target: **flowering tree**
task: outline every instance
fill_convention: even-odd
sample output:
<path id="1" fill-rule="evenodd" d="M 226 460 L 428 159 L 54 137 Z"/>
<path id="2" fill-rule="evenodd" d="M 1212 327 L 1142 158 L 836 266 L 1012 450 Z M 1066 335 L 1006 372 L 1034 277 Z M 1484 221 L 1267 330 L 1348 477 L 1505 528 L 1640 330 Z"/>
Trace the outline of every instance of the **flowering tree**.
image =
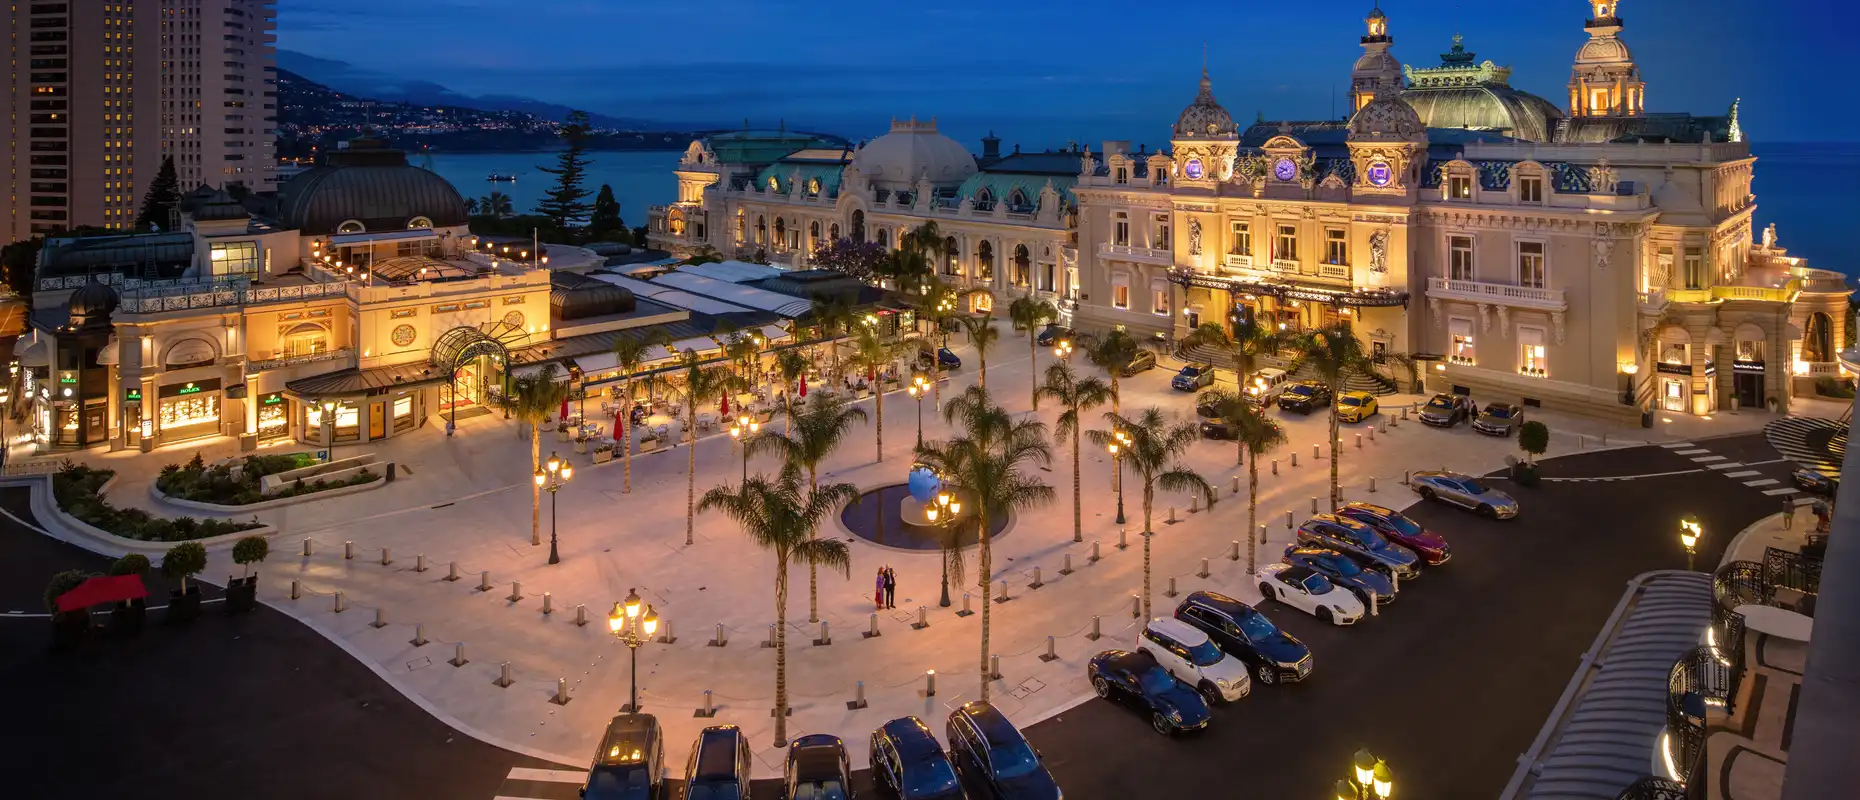
<path id="1" fill-rule="evenodd" d="M 875 280 L 887 257 L 885 249 L 874 242 L 859 242 L 846 238 L 841 238 L 819 246 L 813 253 L 812 260 L 816 267 L 835 270 L 863 281 Z"/>

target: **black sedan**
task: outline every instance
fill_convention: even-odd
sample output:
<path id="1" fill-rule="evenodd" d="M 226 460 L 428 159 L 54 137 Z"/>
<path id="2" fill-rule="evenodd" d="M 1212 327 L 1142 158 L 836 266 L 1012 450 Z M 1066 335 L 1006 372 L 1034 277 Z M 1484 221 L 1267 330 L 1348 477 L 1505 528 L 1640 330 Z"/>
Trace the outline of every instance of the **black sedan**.
<path id="1" fill-rule="evenodd" d="M 1255 681 L 1263 685 L 1301 681 L 1309 676 L 1314 662 L 1309 648 L 1296 638 L 1280 629 L 1262 613 L 1240 600 L 1216 592 L 1197 591 L 1188 595 L 1175 611 L 1174 617 L 1204 632 L 1221 650 L 1248 665 Z"/>
<path id="2" fill-rule="evenodd" d="M 1212 717 L 1205 702 L 1193 688 L 1175 679 L 1148 652 L 1138 651 L 1108 650 L 1093 657 L 1088 664 L 1088 676 L 1095 692 L 1102 698 L 1127 704 L 1147 714 L 1152 728 L 1165 735 L 1204 728 Z"/>
<path id="3" fill-rule="evenodd" d="M 1387 605 L 1395 599 L 1396 593 L 1393 583 L 1388 577 L 1372 568 L 1367 570 L 1357 560 L 1331 549 L 1293 544 L 1287 546 L 1282 559 L 1283 563 L 1307 567 L 1326 576 L 1333 584 L 1346 589 L 1357 595 L 1366 607 L 1374 607 L 1374 604 Z"/>
<path id="4" fill-rule="evenodd" d="M 1807 492 L 1831 496 L 1837 493 L 1839 484 L 1838 477 L 1830 476 L 1820 470 L 1808 468 L 1802 468 L 1792 472 L 1790 477 L 1793 483 L 1799 488 Z"/>
<path id="5" fill-rule="evenodd" d="M 925 723 L 917 717 L 909 716 L 891 720 L 873 732 L 871 739 L 870 760 L 873 781 L 884 795 L 902 800 L 963 800 L 964 795 L 953 767 L 941 746 Z"/>
<path id="6" fill-rule="evenodd" d="M 1055 324 L 1049 324 L 1036 334 L 1036 344 L 1041 347 L 1050 347 L 1063 340 L 1071 339 L 1075 336 L 1072 329 Z"/>
<path id="7" fill-rule="evenodd" d="M 843 742 L 839 737 L 827 734 L 809 734 L 793 740 L 789 746 L 784 773 L 783 800 L 848 800 L 852 795 L 849 763 Z"/>
<path id="8" fill-rule="evenodd" d="M 1303 381 L 1289 387 L 1278 396 L 1277 405 L 1283 410 L 1308 414 L 1315 410 L 1328 408 L 1332 401 L 1332 391 L 1328 385 L 1319 381 Z"/>

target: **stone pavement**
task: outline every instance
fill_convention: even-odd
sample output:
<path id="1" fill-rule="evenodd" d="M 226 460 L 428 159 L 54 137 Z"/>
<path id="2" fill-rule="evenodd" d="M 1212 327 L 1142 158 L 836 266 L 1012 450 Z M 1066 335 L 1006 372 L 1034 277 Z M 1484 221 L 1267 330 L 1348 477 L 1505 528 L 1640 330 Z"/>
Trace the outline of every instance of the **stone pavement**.
<path id="1" fill-rule="evenodd" d="M 699 727 L 735 723 L 750 733 L 764 775 L 779 774 L 782 754 L 772 749 L 773 651 L 762 646 L 774 621 L 772 559 L 715 514 L 698 517 L 695 545 L 684 545 L 686 454 L 681 448 L 635 457 L 632 494 L 622 493 L 620 461 L 594 467 L 578 456 L 575 480 L 557 496 L 563 564 L 546 565 L 546 549 L 529 546 L 528 448 L 517 425 L 492 414 L 462 421 L 450 440 L 437 425 L 382 445 L 380 454 L 410 468 L 401 481 L 380 490 L 257 513 L 281 529 L 262 573 L 261 598 L 323 632 L 455 726 L 500 745 L 571 765 L 581 764 L 607 718 L 627 700 L 627 649 L 605 633 L 605 612 L 632 587 L 653 604 L 676 638 L 644 645 L 638 653 L 641 703 L 667 726 L 669 763 L 679 764 Z M 818 602 L 832 642 L 816 644 L 822 626 L 808 623 L 807 570 L 791 574 L 788 642 L 791 735 L 830 731 L 846 738 L 854 763 L 864 763 L 866 733 L 888 719 L 912 713 L 933 721 L 978 695 L 979 615 L 961 616 L 964 589 L 952 585 L 953 607 L 940 609 L 937 555 L 886 548 L 846 534 L 836 520 L 822 534 L 845 536 L 852 550 L 851 577 L 822 572 Z M 1126 486 L 1127 549 L 1119 550 L 1110 459 L 1088 446 L 1082 458 L 1084 543 L 1071 541 L 1071 451 L 1062 445 L 1044 478 L 1058 493 L 1054 505 L 1018 516 L 996 540 L 992 585 L 1011 599 L 995 605 L 991 645 L 1001 662 L 993 698 L 1021 726 L 1054 715 L 1091 696 L 1082 671 L 1090 655 L 1134 639 L 1133 596 L 1141 588 L 1140 487 Z M 1201 442 L 1187 460 L 1221 490 L 1219 505 L 1191 513 L 1189 498 L 1159 492 L 1154 524 L 1154 614 L 1174 607 L 1165 590 L 1217 589 L 1251 602 L 1259 595 L 1245 573 L 1245 471 L 1235 468 L 1232 443 Z M 1415 499 L 1400 483 L 1405 470 L 1443 467 L 1477 473 L 1500 467 L 1517 445 L 1461 429 L 1437 431 L 1413 421 L 1389 428 L 1387 414 L 1368 425 L 1344 425 L 1340 476 L 1348 497 L 1404 507 Z M 1260 474 L 1259 521 L 1269 528 L 1258 559 L 1268 564 L 1292 537 L 1285 520 L 1301 521 L 1327 489 L 1324 415 L 1281 417 L 1291 441 Z M 897 393 L 885 398 L 885 460 L 877 463 L 869 425 L 853 433 L 821 477 L 869 488 L 903 482 L 915 433 L 916 403 Z M 1762 413 L 1724 414 L 1709 421 L 1677 416 L 1651 430 L 1614 429 L 1545 412 L 1554 435 L 1550 455 L 1625 446 L 1754 430 L 1772 417 Z M 1009 333 L 991 355 L 988 382 L 998 401 L 1025 412 L 1031 375 L 1024 339 Z M 192 448 L 175 448 L 171 458 L 100 453 L 86 457 L 122 473 L 111 499 L 127 506 L 148 502 L 147 483 L 164 462 L 191 457 Z M 1166 367 L 1123 381 L 1125 409 L 1157 405 L 1185 421 L 1195 419 L 1189 396 L 1169 390 Z M 698 491 L 737 480 L 742 464 L 727 434 L 698 441 Z M 898 609 L 877 614 L 877 637 L 871 637 L 873 573 L 887 563 L 898 572 Z M 975 381 L 973 352 L 960 346 L 965 365 L 944 389 L 947 397 Z M 948 432 L 933 409 L 925 408 L 924 435 L 932 440 Z M 238 574 L 222 552 L 203 577 Z M 978 609 L 986 593 L 969 574 L 969 607 Z M 708 689 L 715 717 L 696 717 Z M 559 680 L 566 680 L 569 703 L 554 704 Z M 1058 409 L 1045 402 L 1037 415 L 1050 424 Z M 749 469 L 772 472 L 775 462 L 759 458 Z M 936 671 L 936 695 L 924 693 L 929 670 Z M 543 449 L 569 454 L 569 445 L 546 441 Z M 577 606 L 585 607 L 589 625 L 576 626 Z M 862 683 L 866 707 L 851 708 Z M 1384 398 L 1385 407 L 1422 397 Z M 450 664 L 462 642 L 467 661 Z M 512 683 L 498 687 L 506 663 Z M 1104 638 L 1089 639 L 1095 621 Z"/>

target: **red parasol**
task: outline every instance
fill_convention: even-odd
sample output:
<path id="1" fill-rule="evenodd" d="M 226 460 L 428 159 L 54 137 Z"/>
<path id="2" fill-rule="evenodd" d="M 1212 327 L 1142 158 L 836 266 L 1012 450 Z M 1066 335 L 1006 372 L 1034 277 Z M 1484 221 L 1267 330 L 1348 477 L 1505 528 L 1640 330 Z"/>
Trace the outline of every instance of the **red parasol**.
<path id="1" fill-rule="evenodd" d="M 616 442 L 620 442 L 625 441 L 625 434 L 626 412 L 617 405 L 614 411 L 614 422 L 613 437 Z"/>
<path id="2" fill-rule="evenodd" d="M 148 597 L 140 576 L 132 575 L 94 577 L 57 597 L 55 602 L 60 611 L 72 611 L 96 605 Z"/>
<path id="3" fill-rule="evenodd" d="M 722 398 L 720 404 L 720 414 L 726 416 L 730 413 L 729 408 L 729 401 L 728 396 L 726 393 Z"/>
<path id="4" fill-rule="evenodd" d="M 561 404 L 559 412 L 558 420 L 565 422 L 567 420 L 569 411 L 569 404 L 568 400 L 564 399 Z"/>
<path id="5" fill-rule="evenodd" d="M 801 378 L 799 393 L 799 396 L 804 398 L 807 394 L 807 385 L 805 376 L 804 374 Z"/>

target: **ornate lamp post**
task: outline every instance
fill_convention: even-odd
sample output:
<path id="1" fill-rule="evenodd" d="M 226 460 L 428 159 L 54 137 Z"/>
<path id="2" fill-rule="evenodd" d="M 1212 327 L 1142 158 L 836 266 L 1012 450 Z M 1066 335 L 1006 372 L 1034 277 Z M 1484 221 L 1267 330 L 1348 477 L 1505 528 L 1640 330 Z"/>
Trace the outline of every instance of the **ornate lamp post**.
<path id="1" fill-rule="evenodd" d="M 1108 445 L 1108 449 L 1114 460 L 1116 469 L 1117 499 L 1117 511 L 1115 522 L 1121 525 L 1126 522 L 1121 478 L 1122 474 L 1121 458 L 1122 451 L 1128 447 L 1129 441 L 1128 435 L 1123 430 L 1117 430 L 1114 435 L 1116 440 Z"/>
<path id="2" fill-rule="evenodd" d="M 925 508 L 926 519 L 934 525 L 941 517 L 943 526 L 951 529 L 950 535 L 957 535 L 953 529 L 960 513 L 961 505 L 949 492 L 939 492 L 935 504 Z M 942 562 L 941 595 L 939 602 L 940 607 L 947 607 L 951 605 L 949 592 L 948 557 L 943 557 Z"/>
<path id="3" fill-rule="evenodd" d="M 1335 787 L 1337 800 L 1390 800 L 1393 786 L 1392 775 L 1385 761 L 1374 757 L 1367 749 L 1360 749 L 1353 757 L 1352 778 L 1337 781 Z"/>
<path id="4" fill-rule="evenodd" d="M 1680 519 L 1680 540 L 1687 557 L 1687 571 L 1694 570 L 1694 561 L 1698 545 L 1704 534 L 1701 523 L 1695 515 L 1688 514 Z"/>
<path id="5" fill-rule="evenodd" d="M 922 375 L 913 375 L 912 384 L 906 389 L 909 396 L 917 401 L 917 429 L 916 440 L 917 444 L 920 448 L 923 442 L 922 433 L 922 402 L 929 389 L 928 385 Z"/>
<path id="6" fill-rule="evenodd" d="M 641 614 L 641 599 L 631 587 L 624 601 L 616 602 L 608 618 L 610 632 L 629 648 L 631 656 L 630 703 L 622 709 L 623 713 L 638 713 L 640 708 L 637 692 L 637 651 L 640 646 L 650 640 L 656 630 L 658 619 L 651 605 L 646 605 L 643 618 Z"/>
<path id="7" fill-rule="evenodd" d="M 1067 358 L 1073 353 L 1074 349 L 1072 342 L 1068 339 L 1061 339 L 1055 344 L 1054 351 L 1055 358 Z"/>
<path id="8" fill-rule="evenodd" d="M 742 415 L 730 429 L 733 444 L 740 443 L 742 462 L 742 479 L 746 484 L 747 442 L 742 440 L 746 437 L 754 435 L 759 429 L 759 422 L 746 415 Z"/>
<path id="9" fill-rule="evenodd" d="M 324 443 L 328 449 L 329 461 L 334 461 L 335 445 L 333 434 L 334 423 L 333 412 L 338 404 L 333 400 L 324 400 L 319 404 L 322 410 L 321 423 Z"/>
<path id="10" fill-rule="evenodd" d="M 547 563 L 552 565 L 560 563 L 557 535 L 557 514 L 556 495 L 559 489 L 571 479 L 573 472 L 572 467 L 552 452 L 544 467 L 535 472 L 533 478 L 537 486 L 544 488 L 550 494 L 551 506 L 551 523 L 550 552 Z"/>

